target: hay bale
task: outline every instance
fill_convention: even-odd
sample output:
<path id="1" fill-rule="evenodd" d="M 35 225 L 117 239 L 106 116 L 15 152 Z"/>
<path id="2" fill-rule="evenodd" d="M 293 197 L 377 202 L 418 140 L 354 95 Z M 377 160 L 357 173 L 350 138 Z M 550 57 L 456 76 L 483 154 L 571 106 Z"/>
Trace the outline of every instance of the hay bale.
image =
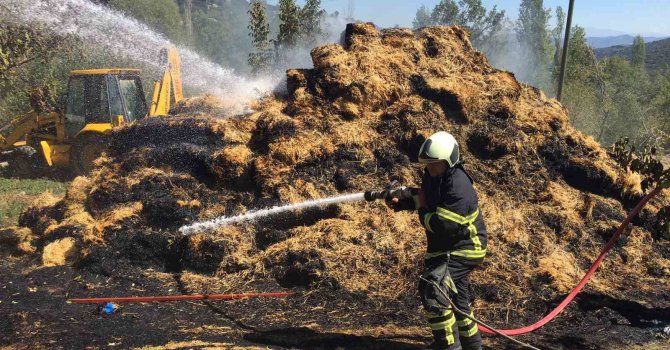
<path id="1" fill-rule="evenodd" d="M 556 249 L 547 255 L 539 259 L 536 273 L 545 276 L 549 280 L 551 285 L 559 293 L 567 293 L 572 289 L 584 274 L 578 267 L 578 266 L 573 255 L 560 249 Z"/>
<path id="2" fill-rule="evenodd" d="M 0 229 L 0 246 L 5 248 L 3 250 L 7 251 L 13 254 L 23 255 L 24 254 L 33 254 L 36 250 L 32 243 L 33 239 L 32 231 L 28 228 L 22 227 L 16 227 L 14 226 Z"/>
<path id="3" fill-rule="evenodd" d="M 57 266 L 74 263 L 78 258 L 79 253 L 76 240 L 71 237 L 67 237 L 55 241 L 45 246 L 42 253 L 42 262 L 44 266 Z"/>
<path id="4" fill-rule="evenodd" d="M 22 227 L 30 228 L 33 233 L 37 235 L 42 235 L 49 226 L 54 224 L 59 220 L 63 219 L 65 208 L 65 204 L 61 198 L 53 196 L 50 192 L 46 192 L 41 195 L 29 206 L 20 213 L 18 224 Z"/>
<path id="5" fill-rule="evenodd" d="M 249 268 L 251 261 L 249 256 L 254 246 L 252 236 L 248 231 L 239 229 L 234 227 L 224 227 L 216 231 L 215 235 L 198 234 L 187 237 L 183 240 L 181 258 L 183 263 L 186 268 L 203 273 L 210 274 L 216 273 L 219 275 L 236 272 Z"/>

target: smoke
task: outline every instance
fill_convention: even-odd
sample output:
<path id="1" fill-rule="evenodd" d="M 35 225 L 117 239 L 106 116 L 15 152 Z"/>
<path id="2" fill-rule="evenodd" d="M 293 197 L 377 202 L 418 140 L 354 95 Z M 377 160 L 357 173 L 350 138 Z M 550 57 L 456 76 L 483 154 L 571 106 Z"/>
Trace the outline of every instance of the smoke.
<path id="1" fill-rule="evenodd" d="M 299 44 L 293 48 L 285 50 L 279 53 L 282 58 L 277 64 L 277 70 L 285 70 L 289 68 L 312 68 L 313 66 L 310 53 L 312 48 L 329 44 L 342 44 L 343 34 L 347 23 L 343 18 L 328 16 L 321 17 L 320 26 L 323 34 L 315 38 L 315 41 L 308 46 Z"/>
<path id="2" fill-rule="evenodd" d="M 238 75 L 234 70 L 222 67 L 202 57 L 190 49 L 176 45 L 141 22 L 126 16 L 120 12 L 87 0 L 6 0 L 0 8 L 0 18 L 13 23 L 41 27 L 56 34 L 77 36 L 87 45 L 99 49 L 107 55 L 134 61 L 150 68 L 159 69 L 159 52 L 162 47 L 171 46 L 178 48 L 182 61 L 182 73 L 184 85 L 192 91 L 200 93 L 210 93 L 220 97 L 227 101 L 234 101 L 240 111 L 246 108 L 247 103 L 272 91 L 279 81 L 277 76 L 268 76 L 249 79 Z"/>
<path id="3" fill-rule="evenodd" d="M 321 17 L 320 26 L 323 34 L 316 37 L 314 42 L 307 45 L 299 43 L 296 47 L 282 50 L 278 54 L 279 59 L 274 65 L 270 75 L 282 79 L 275 92 L 281 95 L 285 95 L 288 93 L 286 89 L 286 78 L 285 71 L 290 68 L 313 68 L 313 64 L 310 51 L 315 47 L 331 44 L 343 44 L 344 33 L 347 22 L 342 18 L 335 16 L 326 16 Z"/>
<path id="4" fill-rule="evenodd" d="M 532 62 L 530 50 L 520 43 L 517 38 L 513 23 L 508 20 L 503 24 L 502 29 L 498 31 L 488 40 L 477 47 L 477 49 L 483 52 L 487 57 L 491 65 L 497 68 L 509 71 L 515 74 L 516 78 L 521 81 L 534 85 L 538 83 L 536 80 L 537 72 L 536 68 L 528 62 Z"/>
<path id="5" fill-rule="evenodd" d="M 552 63 L 547 61 L 544 65 L 539 63 L 532 49 L 518 40 L 514 25 L 510 20 L 506 20 L 503 24 L 501 29 L 497 31 L 487 41 L 480 44 L 475 47 L 486 55 L 490 64 L 494 67 L 512 72 L 518 80 L 543 89 L 548 94 L 554 93 L 555 85 L 554 87 L 551 79 L 552 69 Z"/>

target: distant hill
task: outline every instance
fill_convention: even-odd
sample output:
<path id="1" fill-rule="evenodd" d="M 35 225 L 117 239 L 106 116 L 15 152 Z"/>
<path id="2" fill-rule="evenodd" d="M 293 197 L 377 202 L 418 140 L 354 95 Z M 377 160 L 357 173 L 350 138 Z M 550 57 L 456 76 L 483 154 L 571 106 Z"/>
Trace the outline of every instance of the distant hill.
<path id="1" fill-rule="evenodd" d="M 589 44 L 594 48 L 603 48 L 620 45 L 632 45 L 634 41 L 635 36 L 625 34 L 623 35 L 612 36 L 596 37 L 587 37 L 586 39 Z M 665 37 L 643 37 L 645 43 L 648 43 L 660 40 L 665 39 Z"/>
<path id="2" fill-rule="evenodd" d="M 660 70 L 665 68 L 670 65 L 670 38 L 648 43 L 645 44 L 646 53 L 646 58 L 645 65 L 648 70 Z M 595 54 L 598 59 L 615 56 L 620 56 L 629 59 L 632 57 L 632 45 L 619 45 L 611 47 L 594 49 Z"/>

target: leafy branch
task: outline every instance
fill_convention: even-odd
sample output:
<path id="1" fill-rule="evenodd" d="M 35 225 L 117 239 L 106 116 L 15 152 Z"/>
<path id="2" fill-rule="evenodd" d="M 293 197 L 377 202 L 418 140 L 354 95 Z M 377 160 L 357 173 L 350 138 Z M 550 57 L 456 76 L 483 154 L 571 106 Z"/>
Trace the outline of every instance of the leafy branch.
<path id="1" fill-rule="evenodd" d="M 644 177 L 641 184 L 643 191 L 653 187 L 661 187 L 666 188 L 670 187 L 670 169 L 665 169 L 661 161 L 657 159 L 657 149 L 654 147 L 644 147 L 641 152 L 636 152 L 635 146 L 630 144 L 629 138 L 622 138 L 614 144 L 612 150 L 613 158 L 624 167 L 638 173 Z M 665 238 L 670 239 L 670 206 L 665 206 L 658 211 L 657 216 L 657 226 Z"/>

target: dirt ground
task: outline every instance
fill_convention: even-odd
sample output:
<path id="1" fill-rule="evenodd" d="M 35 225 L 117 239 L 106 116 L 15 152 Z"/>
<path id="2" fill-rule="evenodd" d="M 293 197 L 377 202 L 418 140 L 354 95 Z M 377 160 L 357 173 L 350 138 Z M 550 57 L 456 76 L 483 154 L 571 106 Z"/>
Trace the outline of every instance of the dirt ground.
<path id="1" fill-rule="evenodd" d="M 115 272 L 113 277 L 74 269 L 68 266 L 44 267 L 33 259 L 5 256 L 0 261 L 0 325 L 0 346 L 4 349 L 317 349 L 421 349 L 430 343 L 431 337 L 422 319 L 418 300 L 372 300 L 355 295 L 295 289 L 296 295 L 291 297 L 226 301 L 141 303 L 126 303 L 114 314 L 103 314 L 97 304 L 67 304 L 67 298 L 139 295 L 169 295 L 207 292 L 216 293 L 285 290 L 266 281 L 247 281 L 240 283 L 239 289 L 219 289 L 214 278 L 208 278 L 186 273 L 173 273 L 141 269 L 128 265 Z M 518 338 L 542 349 L 668 349 L 670 337 L 662 332 L 662 327 L 670 325 L 670 290 L 661 291 L 656 304 L 666 307 L 657 307 L 627 300 L 617 300 L 586 292 L 579 296 L 557 319 L 538 331 Z M 504 339 L 485 337 L 485 349 L 521 349 Z M 205 282 L 207 289 L 198 289 Z"/>

